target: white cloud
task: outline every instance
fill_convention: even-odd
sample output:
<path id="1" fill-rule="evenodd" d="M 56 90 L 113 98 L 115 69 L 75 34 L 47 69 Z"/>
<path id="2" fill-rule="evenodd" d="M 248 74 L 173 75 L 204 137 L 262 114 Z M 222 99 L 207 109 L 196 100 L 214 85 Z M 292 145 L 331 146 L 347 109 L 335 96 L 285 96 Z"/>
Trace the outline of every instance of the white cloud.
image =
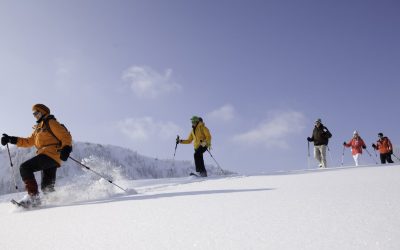
<path id="1" fill-rule="evenodd" d="M 143 117 L 141 118 L 128 118 L 117 123 L 117 126 L 122 133 L 128 136 L 132 139 L 137 140 L 143 140 L 153 139 L 156 141 L 160 139 L 168 139 L 176 137 L 177 132 L 181 130 L 179 126 L 178 126 L 172 122 L 164 122 L 156 121 L 151 117 Z"/>
<path id="2" fill-rule="evenodd" d="M 300 133 L 305 127 L 306 120 L 304 115 L 302 113 L 294 111 L 288 111 L 290 112 L 282 113 L 276 115 L 271 119 L 260 124 L 254 129 L 244 133 L 234 136 L 233 140 L 238 143 L 249 145 L 264 145 L 267 147 L 271 147 L 288 148 L 291 140 L 291 136 Z"/>
<path id="3" fill-rule="evenodd" d="M 75 73 L 76 75 L 76 65 L 75 61 L 64 58 L 57 58 L 55 61 L 55 68 L 56 66 L 55 73 L 55 82 L 56 86 L 61 87 L 66 87 L 70 85 L 73 81 L 72 82 L 72 77 Z"/>
<path id="4" fill-rule="evenodd" d="M 132 66 L 123 73 L 122 79 L 129 83 L 131 89 L 138 97 L 149 98 L 156 98 L 162 95 L 182 90 L 182 86 L 178 84 L 172 80 L 172 69 L 167 69 L 164 74 L 158 72 L 149 67 L 145 66 Z"/>
<path id="5" fill-rule="evenodd" d="M 233 120 L 233 119 L 235 115 L 235 110 L 233 106 L 229 104 L 227 104 L 207 114 L 207 118 L 209 119 L 218 120 L 226 121 L 225 122 Z"/>

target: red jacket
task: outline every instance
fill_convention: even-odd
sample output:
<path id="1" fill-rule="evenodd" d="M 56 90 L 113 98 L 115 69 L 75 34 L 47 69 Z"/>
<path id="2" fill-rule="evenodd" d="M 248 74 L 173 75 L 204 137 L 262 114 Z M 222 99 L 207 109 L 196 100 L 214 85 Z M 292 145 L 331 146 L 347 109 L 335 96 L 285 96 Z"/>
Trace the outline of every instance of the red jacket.
<path id="1" fill-rule="evenodd" d="M 378 151 L 379 149 L 380 154 L 385 154 L 391 152 L 393 148 L 392 147 L 391 141 L 386 137 L 383 137 L 377 141 L 377 146 L 376 144 Z"/>
<path id="2" fill-rule="evenodd" d="M 363 145 L 365 148 L 366 146 L 364 142 L 361 137 L 357 136 L 359 137 L 354 137 L 346 144 L 344 145 L 347 147 L 351 147 L 352 151 L 352 155 L 361 154 L 362 154 L 362 149 Z"/>

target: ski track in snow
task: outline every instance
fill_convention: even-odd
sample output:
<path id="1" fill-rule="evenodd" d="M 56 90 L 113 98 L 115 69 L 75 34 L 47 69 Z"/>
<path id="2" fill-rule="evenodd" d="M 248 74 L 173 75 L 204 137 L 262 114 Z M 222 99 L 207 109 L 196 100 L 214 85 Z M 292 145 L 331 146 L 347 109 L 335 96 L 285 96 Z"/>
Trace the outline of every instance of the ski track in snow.
<path id="1" fill-rule="evenodd" d="M 95 181 L 87 185 L 69 185 L 58 187 L 56 199 L 40 208 L 27 211 L 13 207 L 8 201 L 12 195 L 0 196 L 0 220 L 5 229 L 0 232 L 1 239 L 8 239 L 0 241 L 0 249 L 277 249 L 281 250 L 298 249 L 383 249 L 396 250 L 400 249 L 400 165 L 386 166 L 351 167 L 317 170 L 309 170 L 248 176 L 212 177 L 204 179 L 192 177 L 146 180 L 121 181 L 120 186 L 137 189 L 138 195 L 126 195 L 105 181 Z"/>

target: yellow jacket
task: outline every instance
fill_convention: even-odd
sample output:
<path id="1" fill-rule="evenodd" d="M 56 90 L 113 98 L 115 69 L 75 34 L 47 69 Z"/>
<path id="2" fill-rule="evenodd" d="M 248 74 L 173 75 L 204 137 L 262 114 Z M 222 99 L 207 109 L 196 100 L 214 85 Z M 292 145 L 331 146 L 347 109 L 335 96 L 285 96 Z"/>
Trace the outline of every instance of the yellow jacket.
<path id="1" fill-rule="evenodd" d="M 55 119 L 49 119 L 48 123 L 51 128 L 51 130 L 61 142 L 58 141 L 48 130 L 44 121 L 42 121 L 48 117 L 45 117 L 41 122 L 34 126 L 34 130 L 30 137 L 24 138 L 19 137 L 16 145 L 19 147 L 30 147 L 35 146 L 37 149 L 37 154 L 45 154 L 53 159 L 61 165 L 60 153 L 58 151 L 63 147 L 67 145 L 72 146 L 72 139 L 70 133 Z"/>
<path id="2" fill-rule="evenodd" d="M 195 128 L 191 130 L 191 132 L 186 140 L 182 140 L 181 143 L 184 144 L 190 144 L 193 140 L 194 142 L 194 149 L 196 149 L 200 146 L 201 142 L 206 142 L 208 149 L 211 145 L 211 135 L 208 129 L 203 122 L 199 122 Z"/>

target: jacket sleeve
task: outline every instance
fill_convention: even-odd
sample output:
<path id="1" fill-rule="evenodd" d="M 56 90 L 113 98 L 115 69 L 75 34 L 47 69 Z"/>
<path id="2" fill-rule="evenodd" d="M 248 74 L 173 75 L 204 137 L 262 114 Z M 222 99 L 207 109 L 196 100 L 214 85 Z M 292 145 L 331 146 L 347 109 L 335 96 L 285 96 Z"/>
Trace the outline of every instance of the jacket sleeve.
<path id="1" fill-rule="evenodd" d="M 388 148 L 391 152 L 393 149 L 392 144 L 390 140 L 388 139 L 387 138 L 388 142 Z"/>
<path id="2" fill-rule="evenodd" d="M 329 131 L 327 127 L 324 127 L 325 131 L 326 129 L 325 134 L 326 138 L 328 138 L 328 139 L 332 137 L 332 135 L 330 131 Z"/>
<path id="3" fill-rule="evenodd" d="M 351 146 L 353 140 L 351 139 L 348 143 L 344 144 L 344 146 L 349 147 Z"/>
<path id="4" fill-rule="evenodd" d="M 361 139 L 362 144 L 361 142 L 362 146 L 364 146 L 366 147 L 366 145 L 363 139 Z"/>
<path id="5" fill-rule="evenodd" d="M 190 144 L 193 140 L 193 136 L 191 131 L 187 139 L 186 140 L 182 140 L 181 143 L 184 144 Z"/>
<path id="6" fill-rule="evenodd" d="M 210 146 L 211 144 L 211 138 L 212 138 L 208 128 L 206 127 L 204 127 L 204 134 L 206 138 L 207 145 Z"/>
<path id="7" fill-rule="evenodd" d="M 68 146 L 72 146 L 72 138 L 69 132 L 57 121 L 53 119 L 49 121 L 49 125 L 51 130 L 54 134 L 61 142 L 61 148 L 68 145 Z"/>
<path id="8" fill-rule="evenodd" d="M 35 140 L 35 132 L 33 132 L 30 137 L 25 138 L 19 137 L 18 136 L 17 144 L 15 144 L 19 147 L 21 147 L 28 148 L 34 146 Z"/>

